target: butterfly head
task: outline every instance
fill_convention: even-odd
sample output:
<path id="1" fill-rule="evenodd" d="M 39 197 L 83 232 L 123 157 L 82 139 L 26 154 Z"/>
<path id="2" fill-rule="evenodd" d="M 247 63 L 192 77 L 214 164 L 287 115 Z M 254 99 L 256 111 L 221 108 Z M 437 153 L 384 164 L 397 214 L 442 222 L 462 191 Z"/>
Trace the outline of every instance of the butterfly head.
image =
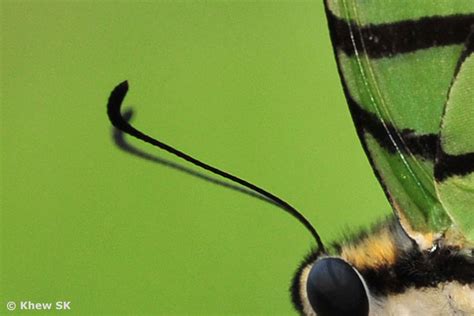
<path id="1" fill-rule="evenodd" d="M 371 231 L 363 233 L 330 248 L 330 255 L 320 251 L 313 251 L 301 264 L 293 280 L 291 291 L 295 308 L 303 315 L 331 316 L 336 315 L 374 316 L 379 315 L 453 315 L 474 313 L 474 289 L 471 284 L 474 277 L 474 257 L 459 248 L 444 244 L 441 239 L 438 246 L 429 250 L 421 249 L 416 242 L 409 238 L 397 221 L 393 220 L 377 226 Z"/>

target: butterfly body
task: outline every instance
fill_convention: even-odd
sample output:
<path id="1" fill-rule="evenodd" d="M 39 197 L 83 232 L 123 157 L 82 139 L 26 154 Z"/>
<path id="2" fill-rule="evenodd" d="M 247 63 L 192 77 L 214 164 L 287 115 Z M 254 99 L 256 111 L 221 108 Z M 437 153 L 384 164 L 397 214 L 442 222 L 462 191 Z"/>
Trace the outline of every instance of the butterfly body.
<path id="1" fill-rule="evenodd" d="M 474 315 L 474 28 L 474 3 L 470 1 L 406 1 L 326 0 L 326 9 L 330 31 L 342 84 L 358 135 L 374 170 L 394 210 L 394 218 L 365 233 L 334 245 L 333 250 L 323 253 L 317 251 L 308 256 L 298 270 L 292 288 L 293 300 L 297 309 L 304 315 Z M 363 304 L 347 303 L 344 296 L 338 297 L 337 289 L 346 287 L 345 282 L 360 283 L 365 290 L 358 294 Z M 339 259 L 352 268 L 353 272 L 341 272 Z M 332 274 L 330 281 L 319 270 Z"/>
<path id="2" fill-rule="evenodd" d="M 307 297 L 307 283 L 302 281 L 307 279 L 313 264 L 319 259 L 332 256 L 341 258 L 357 270 L 363 281 L 368 296 L 370 315 L 469 315 L 474 314 L 474 292 L 472 281 L 474 277 L 474 258 L 472 252 L 459 247 L 443 244 L 441 239 L 432 249 L 422 250 L 414 240 L 409 237 L 399 223 L 396 218 L 390 218 L 369 230 L 346 238 L 342 242 L 333 244 L 329 253 L 322 254 L 317 251 L 311 253 L 299 267 L 291 289 L 294 305 L 303 315 L 316 315 Z M 343 310 L 336 314 L 345 315 Z M 346 315 L 352 315 L 349 311 Z"/>

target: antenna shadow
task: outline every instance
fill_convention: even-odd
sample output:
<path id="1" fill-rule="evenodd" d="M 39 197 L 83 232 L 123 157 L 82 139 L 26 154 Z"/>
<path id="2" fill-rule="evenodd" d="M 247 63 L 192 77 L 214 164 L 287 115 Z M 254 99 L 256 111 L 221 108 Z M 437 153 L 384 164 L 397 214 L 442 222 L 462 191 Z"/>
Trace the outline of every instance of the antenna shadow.
<path id="1" fill-rule="evenodd" d="M 121 150 L 127 153 L 140 158 L 175 170 L 199 179 L 246 195 L 271 204 L 281 207 L 281 206 L 261 195 L 245 188 L 220 180 L 205 174 L 166 159 L 161 158 L 143 151 L 133 146 L 126 141 L 124 133 L 120 130 L 112 126 L 112 138 L 116 146 Z M 124 119 L 128 122 L 130 121 L 133 115 L 133 109 L 127 109 L 122 115 Z"/>

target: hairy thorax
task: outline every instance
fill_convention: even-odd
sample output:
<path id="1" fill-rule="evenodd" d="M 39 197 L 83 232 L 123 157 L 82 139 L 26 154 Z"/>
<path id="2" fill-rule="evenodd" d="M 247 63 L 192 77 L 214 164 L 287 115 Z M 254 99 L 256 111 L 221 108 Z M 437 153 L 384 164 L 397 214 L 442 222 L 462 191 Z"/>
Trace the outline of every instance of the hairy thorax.
<path id="1" fill-rule="evenodd" d="M 474 254 L 473 249 L 446 244 L 443 239 L 439 239 L 431 249 L 423 249 L 405 233 L 397 220 L 393 219 L 376 226 L 371 230 L 348 238 L 340 244 L 335 244 L 333 253 L 328 255 L 316 252 L 309 255 L 301 265 L 295 277 L 292 289 L 293 300 L 295 305 L 302 315 L 317 315 L 310 303 L 307 288 L 307 282 L 310 272 L 317 262 L 326 258 L 339 258 L 354 268 L 364 286 L 369 307 L 369 316 L 440 315 L 474 315 Z"/>
<path id="2" fill-rule="evenodd" d="M 457 282 L 451 282 L 438 285 L 437 287 L 433 287 L 416 289 L 408 289 L 403 293 L 389 296 L 381 300 L 372 298 L 370 316 L 405 315 L 428 315 L 432 316 L 459 315 L 474 315 L 474 290 L 473 285 L 463 285 Z"/>

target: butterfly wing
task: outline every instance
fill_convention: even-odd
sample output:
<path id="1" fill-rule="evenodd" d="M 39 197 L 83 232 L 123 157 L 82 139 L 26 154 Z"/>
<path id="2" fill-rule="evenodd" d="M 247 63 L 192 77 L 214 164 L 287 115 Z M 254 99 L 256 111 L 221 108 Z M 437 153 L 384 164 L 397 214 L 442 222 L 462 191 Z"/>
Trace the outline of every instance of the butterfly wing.
<path id="1" fill-rule="evenodd" d="M 436 186 L 441 202 L 462 234 L 470 243 L 474 243 L 474 27 L 466 45 L 465 49 L 459 61 L 455 77 L 451 86 L 442 121 L 440 133 L 440 145 L 438 149 L 437 160 L 435 166 Z"/>
<path id="2" fill-rule="evenodd" d="M 452 220 L 438 197 L 435 186 L 434 169 L 441 120 L 450 86 L 467 37 L 474 22 L 474 5 L 472 0 L 413 1 L 409 0 L 386 1 L 366 0 L 326 0 L 326 8 L 331 35 L 339 70 L 345 93 L 358 134 L 375 172 L 394 210 L 406 232 L 423 247 L 430 247 L 434 239 L 453 228 Z"/>

